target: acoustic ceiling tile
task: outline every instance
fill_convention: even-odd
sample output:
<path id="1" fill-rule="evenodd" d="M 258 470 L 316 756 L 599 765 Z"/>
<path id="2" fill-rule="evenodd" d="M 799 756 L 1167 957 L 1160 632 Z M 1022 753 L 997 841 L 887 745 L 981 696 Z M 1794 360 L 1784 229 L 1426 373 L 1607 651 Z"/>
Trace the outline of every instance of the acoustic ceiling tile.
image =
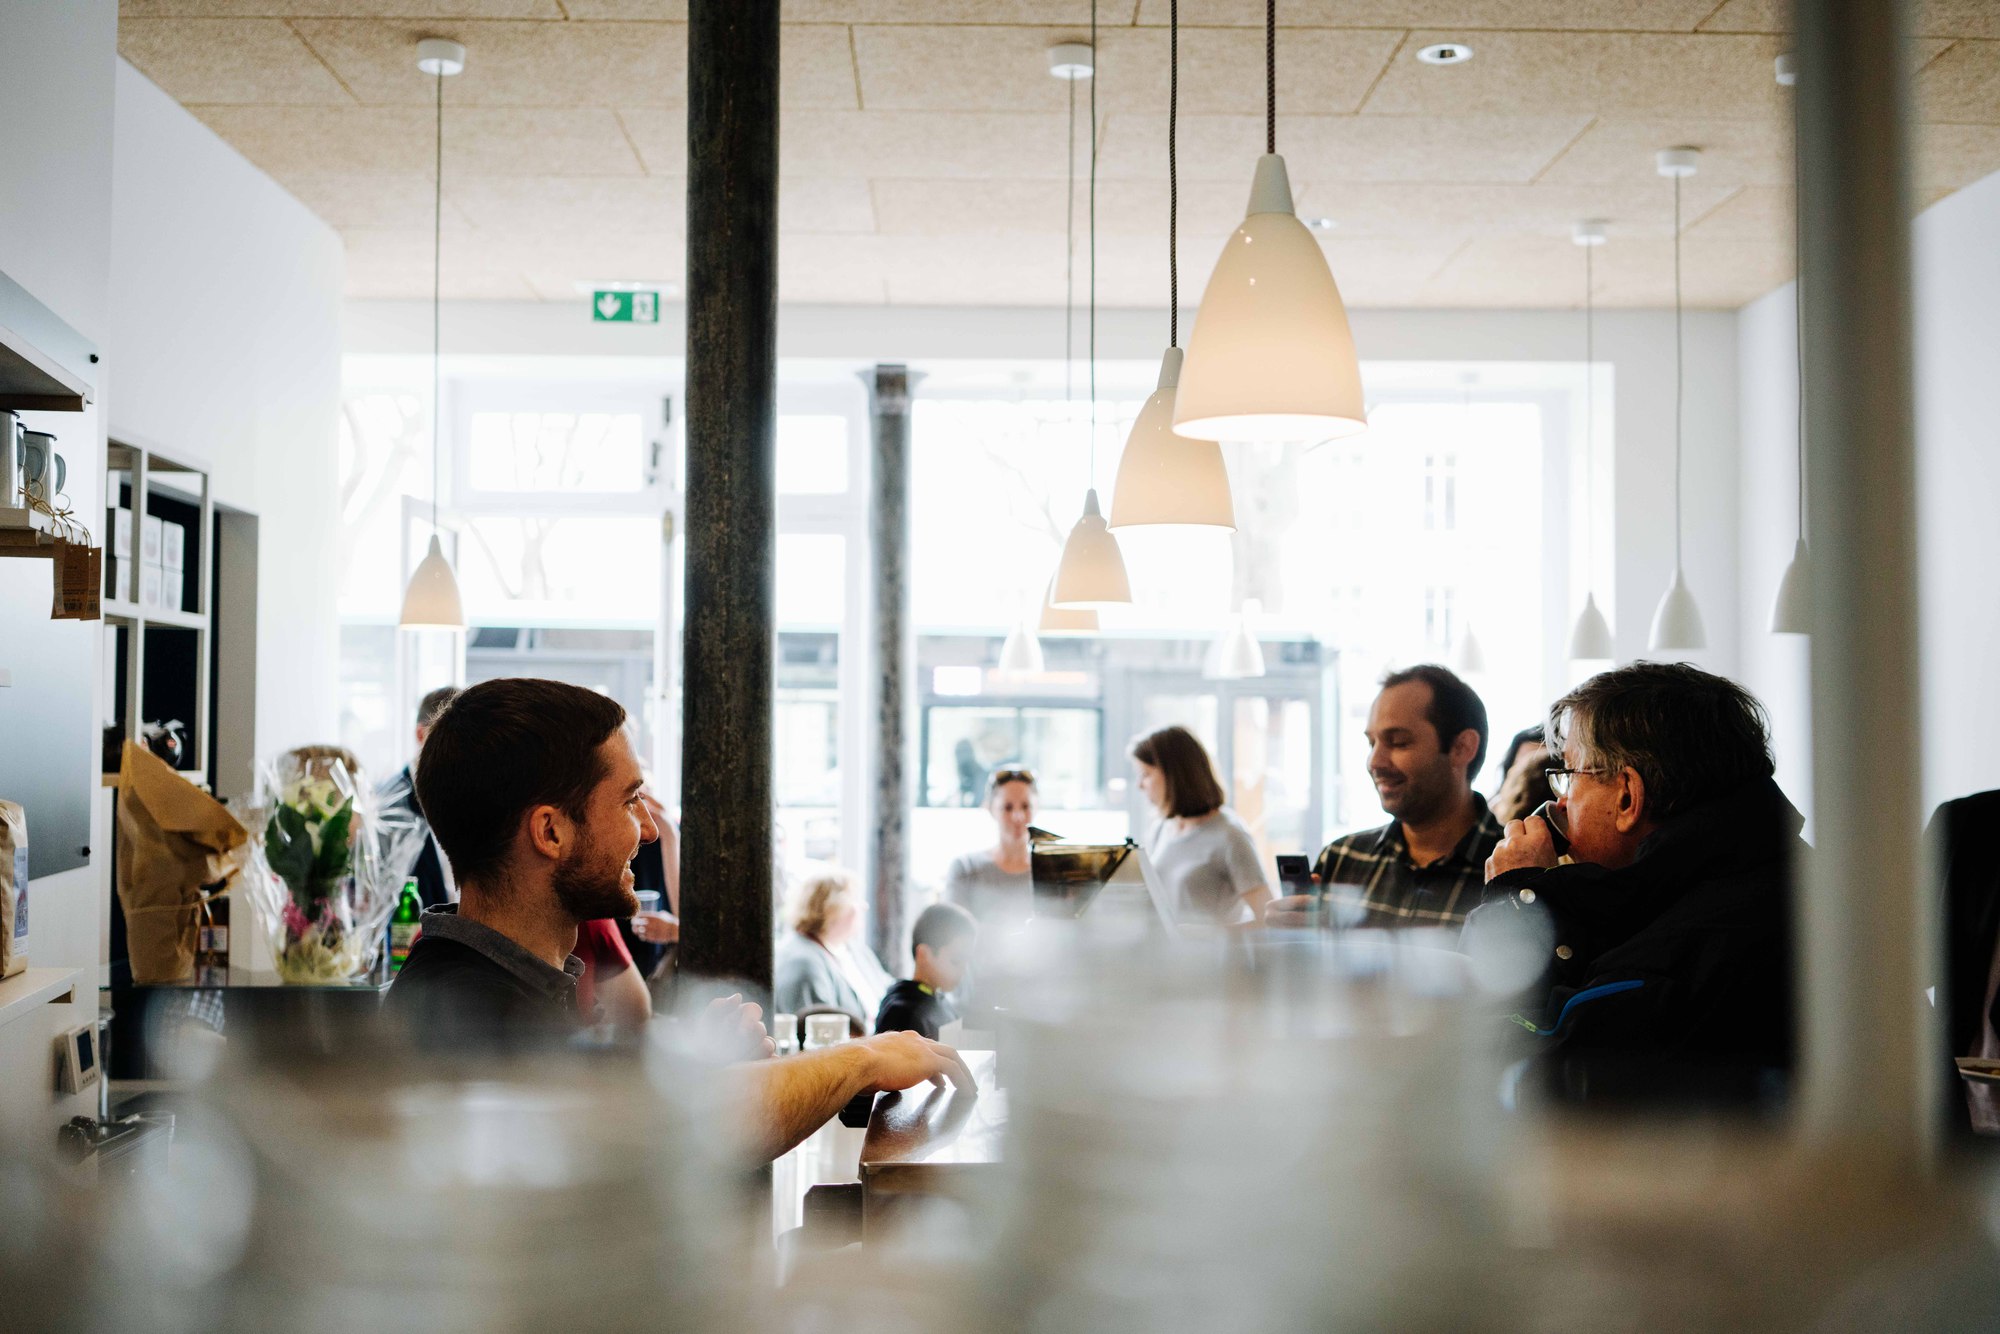
<path id="1" fill-rule="evenodd" d="M 786 22 L 822 22 L 864 24 L 962 24 L 1051 26 L 1088 31 L 1088 6 L 1077 0 L 785 0 L 784 11 Z M 1109 26 L 1130 26 L 1137 0 L 1102 0 L 1099 6 L 1100 32 Z"/>
<path id="2" fill-rule="evenodd" d="M 1665 119 L 1597 120 L 1537 180 L 1537 184 L 1558 185 L 1600 184 L 1637 187 L 1648 184 L 1660 187 L 1663 197 L 1670 197 L 1668 182 L 1657 173 L 1656 154 L 1659 149 L 1684 145 L 1701 149 L 1698 173 L 1689 183 L 1730 187 L 1749 185 L 1788 185 L 1792 178 L 1792 148 L 1789 119 L 1775 117 L 1761 120 L 1724 120 L 1693 117 Z"/>
<path id="3" fill-rule="evenodd" d="M 1503 182 L 1525 183 L 1537 177 L 1590 122 L 1584 117 L 1279 117 L 1277 145 L 1295 185 L 1303 180 Z M 1256 159 L 1265 145 L 1262 117 L 1184 117 L 1179 134 L 1182 180 L 1235 185 L 1246 202 Z M 1164 150 L 1159 126 L 1147 118 L 1120 116 L 1106 124 L 1099 174 L 1115 178 L 1143 179 L 1164 174 Z"/>
<path id="4" fill-rule="evenodd" d="M 1728 240 L 1757 242 L 1782 248 L 1788 263 L 1795 263 L 1794 191 L 1790 188 L 1757 186 L 1738 190 L 1718 206 L 1703 213 L 1687 227 L 1686 238 L 1689 244 Z"/>
<path id="5" fill-rule="evenodd" d="M 1915 35 L 1933 38 L 2000 38 L 2000 6 L 1989 0 L 1928 0 L 1916 5 Z M 1790 0 L 1728 0 L 1700 26 L 1703 32 L 1751 32 L 1787 34 L 1792 30 Z"/>
<path id="6" fill-rule="evenodd" d="M 2000 41 L 1959 41 L 1922 69 L 1917 80 L 1917 97 L 1921 118 L 1933 122 L 2000 125 Z"/>
<path id="7" fill-rule="evenodd" d="M 1423 304 L 1444 305 L 1581 308 L 1582 296 L 1577 249 L 1567 238 L 1516 235 L 1478 238 L 1466 245 L 1425 287 Z M 1702 241 L 1691 233 L 1683 242 L 1683 301 L 1688 309 L 1736 309 L 1791 278 L 1790 244 L 1728 240 Z M 1599 249 L 1594 262 L 1598 305 L 1616 307 L 1671 307 L 1673 262 L 1671 240 L 1643 238 L 1624 243 L 1614 241 Z"/>
<path id="8" fill-rule="evenodd" d="M 181 103 L 329 105 L 354 103 L 352 96 L 285 22 L 266 19 L 121 20 L 118 35 L 119 54 Z"/>
<path id="9" fill-rule="evenodd" d="M 861 79 L 862 105 L 870 109 L 932 109 L 1066 112 L 1070 85 L 1048 74 L 1046 50 L 1052 42 L 1074 34 L 1062 29 L 958 26 L 855 27 L 854 44 Z M 1279 107 L 1316 114 L 1348 113 L 1357 107 L 1401 39 L 1398 32 L 1302 30 L 1289 37 L 1279 69 Z M 1180 103 L 1183 113 L 1262 113 L 1265 100 L 1264 42 L 1260 33 L 1240 29 L 1184 29 L 1180 45 Z M 1141 111 L 1165 119 L 1168 103 L 1169 41 L 1163 30 L 1100 29 L 1096 96 L 1099 113 Z M 1086 116 L 1091 82 L 1076 84 L 1079 115 Z"/>
<path id="10" fill-rule="evenodd" d="M 682 25 L 649 23 L 463 22 L 450 25 L 450 36 L 467 47 L 465 71 L 444 81 L 445 107 L 581 107 L 678 105 L 685 102 L 686 30 Z M 430 104 L 436 96 L 435 79 L 416 68 L 416 45 L 422 37 L 438 35 L 435 24 L 395 20 L 309 20 L 293 26 L 362 102 L 377 105 Z"/>
<path id="11" fill-rule="evenodd" d="M 1320 0 L 1316 3 L 1283 5 L 1279 10 L 1279 25 L 1395 28 L 1436 27 L 1466 30 L 1536 29 L 1691 31 L 1715 8 L 1715 0 Z M 1183 0 L 1179 13 L 1182 25 L 1265 26 L 1265 7 L 1261 0 Z M 1162 26 L 1169 21 L 1169 0 L 1140 0 L 1138 22 Z"/>
<path id="12" fill-rule="evenodd" d="M 339 230 L 352 227 L 397 229 L 430 228 L 433 222 L 434 192 L 430 172 L 382 173 L 346 171 L 293 171 L 278 179 L 280 184 L 328 224 Z M 450 198 L 444 201 L 443 226 L 448 231 L 463 231 L 471 224 Z"/>
<path id="13" fill-rule="evenodd" d="M 1330 237 L 1381 236 L 1525 232 L 1567 238 L 1578 220 L 1593 219 L 1605 222 L 1612 232 L 1625 235 L 1671 235 L 1672 192 L 1647 186 L 1592 187 L 1531 185 L 1476 185 L 1319 182 L 1299 194 L 1299 214 L 1332 218 L 1337 224 Z M 1733 188 L 1704 183 L 1684 189 L 1684 218 L 1695 219 L 1724 202 Z"/>
<path id="14" fill-rule="evenodd" d="M 969 112 L 965 113 L 798 111 L 782 118 L 779 142 L 781 174 L 814 177 L 1063 179 L 1068 128 L 1061 114 Z M 1080 142 L 1078 160 L 1081 174 L 1086 157 Z"/>
<path id="15" fill-rule="evenodd" d="M 530 19 L 559 20 L 565 16 L 560 0 L 119 0 L 120 21 L 153 17 L 392 18 L 425 19 Z"/>
<path id="16" fill-rule="evenodd" d="M 350 228 L 341 233 L 346 252 L 346 295 L 351 299 L 385 299 L 430 296 L 433 277 L 433 239 L 429 229 L 388 229 Z M 439 287 L 444 300 L 533 299 L 536 294 L 520 273 L 514 248 L 480 244 L 468 236 L 446 246 L 438 258 Z"/>
<path id="17" fill-rule="evenodd" d="M 2000 125 L 1920 124 L 1913 127 L 1916 156 L 1915 179 L 1921 189 L 1957 189 L 1971 184 L 2000 169 Z"/>
<path id="18" fill-rule="evenodd" d="M 1028 232 L 1060 237 L 1064 230 L 1065 183 L 1046 180 L 960 180 L 883 180 L 874 182 L 873 191 L 880 232 L 891 235 L 965 235 Z M 1164 236 L 1168 225 L 1167 185 L 1163 178 L 1157 182 L 1099 181 L 1097 215 L 1100 234 Z M 1243 205 L 1234 192 L 1204 188 L 1182 190 L 1179 213 L 1180 234 L 1225 236 L 1242 220 Z M 1074 216 L 1080 248 L 1088 226 L 1088 189 L 1081 181 L 1075 191 Z"/>
<path id="19" fill-rule="evenodd" d="M 1368 113 L 1402 115 L 1575 114 L 1642 116 L 1676 113 L 1695 106 L 1711 117 L 1767 117 L 1777 114 L 1781 91 L 1773 78 L 1772 61 L 1785 44 L 1778 38 L 1756 35 L 1681 35 L 1618 33 L 1497 32 L 1481 37 L 1472 62 L 1440 68 L 1402 59 L 1394 62 L 1363 107 Z M 1417 47 L 1454 38 L 1448 30 L 1413 32 L 1409 43 Z"/>
<path id="20" fill-rule="evenodd" d="M 194 113 L 259 167 L 279 178 L 293 172 L 432 172 L 436 127 L 432 115 L 420 108 L 318 108 L 195 106 Z M 637 175 L 641 167 L 613 112 L 590 110 L 524 110 L 468 108 L 446 117 L 444 149 L 447 184 L 453 175 Z"/>
<path id="21" fill-rule="evenodd" d="M 531 176 L 463 176 L 447 171 L 447 196 L 480 231 L 505 236 L 563 238 L 582 232 L 681 232 L 685 215 L 684 182 L 678 178 L 633 176 L 602 178 Z"/>

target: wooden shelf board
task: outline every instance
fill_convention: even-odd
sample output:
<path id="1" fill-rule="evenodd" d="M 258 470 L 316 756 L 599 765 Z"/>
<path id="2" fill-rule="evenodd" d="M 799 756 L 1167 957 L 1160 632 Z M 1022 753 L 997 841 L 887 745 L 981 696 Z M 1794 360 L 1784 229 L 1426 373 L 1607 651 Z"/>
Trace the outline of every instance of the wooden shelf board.
<path id="1" fill-rule="evenodd" d="M 208 618 L 206 614 L 161 608 L 150 608 L 140 607 L 139 618 L 146 627 L 159 626 L 195 630 L 204 630 L 208 628 Z"/>
<path id="2" fill-rule="evenodd" d="M 0 982 L 0 1026 L 25 1016 L 41 1005 L 65 999 L 65 994 L 75 991 L 80 976 L 77 970 L 51 967 L 29 967 L 24 971 Z"/>

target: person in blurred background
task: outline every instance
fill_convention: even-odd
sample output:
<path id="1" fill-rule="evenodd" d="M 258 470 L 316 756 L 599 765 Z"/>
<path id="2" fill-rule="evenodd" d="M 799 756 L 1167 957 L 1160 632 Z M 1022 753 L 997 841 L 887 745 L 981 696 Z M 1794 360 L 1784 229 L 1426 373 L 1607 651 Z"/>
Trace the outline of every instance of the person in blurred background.
<path id="1" fill-rule="evenodd" d="M 1206 750 L 1190 732 L 1180 726 L 1170 726 L 1138 739 L 1131 748 L 1139 791 L 1161 817 L 1145 842 L 1155 873 L 1181 921 L 1233 925 L 1257 921 L 1272 897 L 1251 832 L 1224 803 L 1224 793 Z"/>
<path id="2" fill-rule="evenodd" d="M 1736 683 L 1685 664 L 1637 663 L 1592 677 L 1552 706 L 1549 733 L 1560 760 L 1549 772 L 1574 864 L 1559 866 L 1550 832 L 1541 820 L 1512 821 L 1488 862 L 1496 897 L 1468 926 L 1467 945 L 1538 932 L 1547 973 L 1530 991 L 1523 1021 L 1537 1030 L 1536 1051 L 1562 1092 L 1599 1098 L 1755 1096 L 1790 1065 L 1792 1052 L 1791 871 L 1805 855 L 1801 816 L 1778 787 L 1763 708 Z"/>
<path id="3" fill-rule="evenodd" d="M 1322 891 L 1361 924 L 1381 927 L 1458 926 L 1482 899 L 1486 860 L 1502 837 L 1502 827 L 1470 783 L 1487 749 L 1488 727 L 1485 706 L 1476 692 L 1447 667 L 1421 664 L 1386 675 L 1372 707 L 1364 734 L 1370 748 L 1369 769 L 1383 809 L 1394 818 L 1385 826 L 1336 838 L 1321 852 L 1314 875 Z M 1272 905 L 1265 918 L 1271 925 L 1302 926 L 1312 923 L 1313 898 L 1290 896 Z"/>
<path id="4" fill-rule="evenodd" d="M 436 839 L 427 833 L 416 862 L 408 874 L 417 881 L 419 897 L 425 910 L 454 901 L 456 893 L 448 867 L 439 852 Z M 425 820 L 414 791 L 414 761 L 376 788 L 377 810 L 384 813 L 397 812 L 421 822 Z M 461 687 L 446 685 L 426 693 L 419 702 L 414 729 L 415 745 L 420 756 L 426 740 L 441 713 L 460 692 Z"/>
<path id="5" fill-rule="evenodd" d="M 800 1014 L 812 1009 L 836 1008 L 848 1014 L 859 1031 L 865 1032 L 893 980 L 861 938 L 868 908 L 856 875 L 843 869 L 828 866 L 802 878 L 786 908 L 786 930 L 778 940 L 774 960 L 774 1003 L 780 1012 Z"/>
<path id="6" fill-rule="evenodd" d="M 1544 743 L 1545 732 L 1541 725 L 1536 725 L 1515 734 L 1496 766 L 1502 780 L 1489 806 L 1496 820 L 1503 825 L 1515 819 L 1522 819 L 1553 798 L 1545 775 L 1550 755 Z"/>
<path id="7" fill-rule="evenodd" d="M 886 995 L 876 1015 L 875 1032 L 914 1031 L 936 1040 L 945 1026 L 958 1020 L 959 1013 L 951 997 L 968 971 L 979 935 L 979 924 L 969 912 L 952 904 L 932 904 L 920 914 L 912 930 L 913 977 L 895 982 Z"/>
<path id="8" fill-rule="evenodd" d="M 1029 831 L 1036 814 L 1037 794 L 1035 774 L 1023 767 L 1009 765 L 995 769 L 987 782 L 985 804 L 998 829 L 998 841 L 993 847 L 955 857 L 946 872 L 943 899 L 968 911 L 982 924 L 1005 929 L 1024 924 L 1032 915 L 1031 857 Z"/>
<path id="9" fill-rule="evenodd" d="M 639 795 L 660 835 L 656 840 L 642 844 L 631 865 L 635 892 L 646 902 L 657 902 L 657 909 L 643 907 L 629 919 L 618 919 L 619 934 L 657 1006 L 670 1006 L 678 959 L 679 921 L 679 829 L 653 791 L 649 782 Z M 660 896 L 655 900 L 644 899 L 649 892 Z"/>
<path id="10" fill-rule="evenodd" d="M 640 844 L 658 833 L 639 794 L 644 781 L 617 702 L 587 689 L 549 680 L 501 679 L 469 688 L 438 719 L 416 766 L 417 794 L 462 889 L 460 902 L 426 912 L 423 931 L 383 1002 L 384 1015 L 418 1051 L 455 1056 L 507 1056 L 562 1043 L 578 1031 L 577 978 L 584 966 L 573 953 L 580 923 L 630 914 L 637 908 L 629 865 Z M 778 1060 L 756 1060 L 728 1072 L 744 1115 L 737 1128 L 745 1155 L 768 1160 L 796 1145 L 857 1095 L 933 1081 L 971 1089 L 975 1083 L 956 1053 L 915 1033 L 898 1033 Z M 770 1056 L 759 1007 L 729 996 L 709 1007 L 709 1028 L 733 1034 L 736 1050 Z"/>
<path id="11" fill-rule="evenodd" d="M 653 1017 L 651 994 L 623 938 L 617 920 L 594 919 L 580 922 L 573 954 L 585 965 L 577 980 L 577 1005 L 580 1016 L 599 1016 L 599 1022 L 610 1024 L 615 1035 L 628 1036 L 635 1034 Z"/>

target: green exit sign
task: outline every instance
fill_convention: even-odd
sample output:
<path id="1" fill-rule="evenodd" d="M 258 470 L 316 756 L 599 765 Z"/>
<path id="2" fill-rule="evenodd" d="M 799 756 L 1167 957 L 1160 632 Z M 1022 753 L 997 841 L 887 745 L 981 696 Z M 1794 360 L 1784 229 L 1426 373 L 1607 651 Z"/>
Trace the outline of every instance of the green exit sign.
<path id="1" fill-rule="evenodd" d="M 658 323 L 658 293 L 650 291 L 598 291 L 593 294 L 592 311 L 594 322 Z"/>

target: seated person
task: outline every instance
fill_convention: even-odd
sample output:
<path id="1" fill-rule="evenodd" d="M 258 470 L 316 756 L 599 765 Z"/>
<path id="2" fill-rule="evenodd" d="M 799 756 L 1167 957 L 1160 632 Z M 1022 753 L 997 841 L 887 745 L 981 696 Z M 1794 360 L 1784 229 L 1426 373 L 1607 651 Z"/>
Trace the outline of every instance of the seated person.
<path id="1" fill-rule="evenodd" d="M 1482 699 L 1462 679 L 1445 667 L 1428 663 L 1389 673 L 1372 704 L 1364 734 L 1369 748 L 1368 769 L 1389 824 L 1333 839 L 1320 853 L 1313 877 L 1346 918 L 1369 927 L 1459 927 L 1482 900 L 1486 859 L 1500 839 L 1502 826 L 1470 783 L 1487 751 L 1488 719 Z M 1313 923 L 1314 900 L 1306 896 L 1288 896 L 1269 905 L 1264 918 L 1272 926 L 1304 926 Z"/>
<path id="2" fill-rule="evenodd" d="M 421 754 L 415 779 L 419 799 L 460 886 L 461 902 L 425 913 L 421 935 L 384 1001 L 384 1013 L 418 1049 L 445 1054 L 507 1054 L 561 1042 L 580 1027 L 576 981 L 584 966 L 573 954 L 581 922 L 630 915 L 637 907 L 629 864 L 639 845 L 657 833 L 639 794 L 643 780 L 619 704 L 593 691 L 549 680 L 503 679 L 472 686 L 441 716 Z M 760 1060 L 729 1070 L 744 1112 L 745 1147 L 755 1156 L 775 1157 L 801 1141 L 859 1094 L 947 1080 L 968 1090 L 974 1082 L 954 1051 L 913 1034 L 893 1034 L 779 1060 Z M 769 1053 L 757 1005 L 734 1005 L 730 998 L 717 1015 Z"/>
<path id="3" fill-rule="evenodd" d="M 834 1008 L 846 1012 L 863 1032 L 893 980 L 861 938 L 867 907 L 855 874 L 840 868 L 826 867 L 804 877 L 792 893 L 785 912 L 788 928 L 779 938 L 774 957 L 774 1003 L 780 1012 L 802 1014 L 808 1010 Z"/>
<path id="4" fill-rule="evenodd" d="M 435 839 L 427 830 L 415 864 L 409 869 L 409 876 L 417 881 L 421 907 L 428 909 L 453 901 L 455 890 Z M 411 763 L 375 789 L 378 811 L 398 813 L 420 822 L 424 819 L 414 792 L 414 767 Z M 460 691 L 460 687 L 448 685 L 431 690 L 421 698 L 415 719 L 414 740 L 419 755 L 438 717 Z"/>
<path id="5" fill-rule="evenodd" d="M 875 1032 L 914 1031 L 934 1041 L 944 1026 L 957 1021 L 960 1015 L 947 993 L 955 991 L 966 973 L 978 939 L 979 923 L 967 910 L 951 904 L 933 904 L 920 914 L 912 930 L 914 978 L 895 982 L 885 997 L 875 1019 Z"/>
<path id="6" fill-rule="evenodd" d="M 1522 819 L 1553 798 L 1547 782 L 1546 771 L 1550 764 L 1550 755 L 1544 743 L 1544 727 L 1537 725 L 1516 734 L 1497 766 L 1502 781 L 1488 806 L 1496 821 L 1503 826 L 1509 821 Z"/>
<path id="7" fill-rule="evenodd" d="M 1511 821 L 1488 862 L 1490 903 L 1473 914 L 1465 932 L 1469 952 L 1533 938 L 1546 969 L 1520 1017 L 1558 1097 L 1733 1100 L 1766 1094 L 1793 1060 L 1793 1013 L 1789 875 L 1804 854 L 1801 817 L 1777 786 L 1762 706 L 1738 685 L 1685 664 L 1640 663 L 1596 675 L 1552 706 L 1549 735 L 1559 763 L 1548 770 L 1575 864 L 1559 865 L 1549 829 L 1542 820 Z"/>

